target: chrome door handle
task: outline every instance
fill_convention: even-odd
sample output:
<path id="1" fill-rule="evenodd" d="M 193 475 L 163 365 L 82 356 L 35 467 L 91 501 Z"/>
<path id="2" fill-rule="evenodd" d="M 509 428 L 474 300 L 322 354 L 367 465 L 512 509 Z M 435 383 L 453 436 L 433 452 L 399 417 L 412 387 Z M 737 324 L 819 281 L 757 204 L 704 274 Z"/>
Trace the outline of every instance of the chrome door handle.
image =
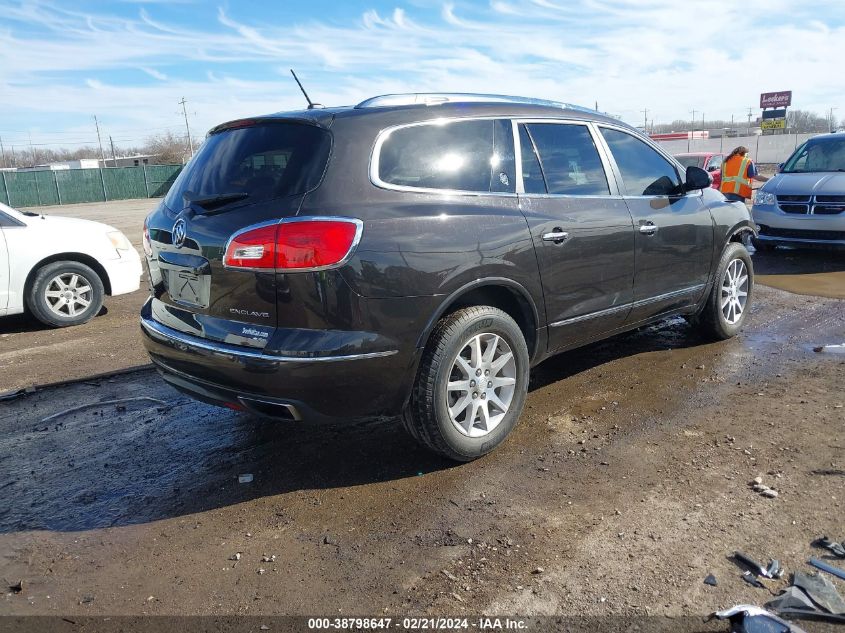
<path id="1" fill-rule="evenodd" d="M 646 235 L 654 235 L 658 230 L 658 226 L 652 222 L 647 222 L 639 226 L 639 232 Z"/>
<path id="2" fill-rule="evenodd" d="M 545 241 L 551 241 L 556 243 L 560 243 L 564 241 L 569 237 L 569 233 L 562 230 L 556 227 L 553 231 L 543 234 L 542 239 Z"/>

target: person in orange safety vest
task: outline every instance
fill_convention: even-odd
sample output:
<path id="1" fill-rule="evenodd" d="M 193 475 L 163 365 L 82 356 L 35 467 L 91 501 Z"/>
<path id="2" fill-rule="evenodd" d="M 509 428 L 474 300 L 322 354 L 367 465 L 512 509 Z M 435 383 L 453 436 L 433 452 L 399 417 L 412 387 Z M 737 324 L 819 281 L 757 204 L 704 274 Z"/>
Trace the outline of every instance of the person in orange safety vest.
<path id="1" fill-rule="evenodd" d="M 723 163 L 722 170 L 722 179 L 720 190 L 728 200 L 744 202 L 752 196 L 752 181 L 765 182 L 770 178 L 760 175 L 751 159 L 747 157 L 748 149 L 742 145 L 733 150 Z"/>

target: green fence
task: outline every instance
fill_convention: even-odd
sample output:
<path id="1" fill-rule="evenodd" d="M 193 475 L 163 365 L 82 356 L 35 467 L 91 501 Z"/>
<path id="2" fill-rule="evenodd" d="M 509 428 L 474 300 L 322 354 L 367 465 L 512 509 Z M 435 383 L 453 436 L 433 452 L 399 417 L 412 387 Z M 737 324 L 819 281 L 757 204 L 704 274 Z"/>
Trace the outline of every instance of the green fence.
<path id="1" fill-rule="evenodd" d="M 28 207 L 103 201 L 164 196 L 181 170 L 183 165 L 143 165 L 135 167 L 124 167 L 97 169 L 50 170 L 21 172 L 0 171 L 0 201 L 14 207 Z"/>

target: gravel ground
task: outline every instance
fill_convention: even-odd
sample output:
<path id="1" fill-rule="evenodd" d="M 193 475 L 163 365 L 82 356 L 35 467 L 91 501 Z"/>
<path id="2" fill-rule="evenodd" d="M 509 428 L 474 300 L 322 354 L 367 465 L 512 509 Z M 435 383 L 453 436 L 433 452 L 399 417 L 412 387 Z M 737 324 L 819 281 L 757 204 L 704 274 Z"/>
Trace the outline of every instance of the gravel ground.
<path id="1" fill-rule="evenodd" d="M 124 615 L 446 615 L 517 614 L 609 617 L 672 616 L 670 630 L 702 630 L 700 615 L 739 603 L 763 604 L 770 592 L 747 585 L 729 556 L 739 549 L 758 559 L 779 558 L 789 571 L 806 570 L 812 539 L 825 534 L 845 540 L 844 356 L 813 352 L 814 345 L 845 342 L 844 302 L 758 286 L 751 323 L 737 339 L 705 343 L 685 321 L 676 319 L 557 357 L 534 370 L 526 410 L 513 436 L 490 457 L 458 466 L 421 452 L 391 419 L 318 427 L 267 422 L 191 401 L 168 387 L 148 368 L 109 378 L 90 379 L 92 372 L 143 362 L 133 319 L 143 292 L 112 300 L 108 315 L 52 339 L 21 320 L 0 326 L 0 375 L 15 386 L 89 376 L 83 382 L 46 388 L 0 406 L 0 576 L 9 587 L 22 579 L 23 592 L 7 592 L 0 601 L 0 614 L 83 616 Z M 69 407 L 127 397 L 156 398 L 117 405 L 103 404 L 43 421 Z M 779 496 L 764 498 L 748 485 L 759 475 Z M 823 273 L 841 270 L 837 259 L 819 258 L 813 265 Z M 718 578 L 717 588 L 702 583 L 709 572 Z M 790 263 L 784 258 L 770 262 L 772 271 Z M 80 360 L 93 353 L 105 354 L 84 366 Z M 253 474 L 252 483 L 238 483 L 238 474 Z M 775 592 L 786 579 L 767 584 Z"/>

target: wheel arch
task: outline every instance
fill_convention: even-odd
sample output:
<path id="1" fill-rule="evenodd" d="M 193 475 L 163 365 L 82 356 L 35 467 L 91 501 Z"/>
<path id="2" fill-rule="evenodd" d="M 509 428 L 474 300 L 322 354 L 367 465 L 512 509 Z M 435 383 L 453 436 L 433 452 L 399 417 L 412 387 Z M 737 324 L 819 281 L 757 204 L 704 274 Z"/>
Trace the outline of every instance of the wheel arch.
<path id="1" fill-rule="evenodd" d="M 719 253 L 721 253 L 729 242 L 738 242 L 742 243 L 744 238 L 747 234 L 751 237 L 756 237 L 757 233 L 754 222 L 747 220 L 742 220 L 729 229 L 726 234 L 726 238 Z"/>
<path id="2" fill-rule="evenodd" d="M 538 330 L 540 326 L 540 319 L 536 304 L 530 293 L 519 283 L 507 278 L 486 278 L 476 280 L 462 286 L 448 295 L 427 322 L 417 341 L 416 348 L 421 349 L 425 347 L 438 321 L 443 317 L 461 308 L 479 305 L 488 305 L 501 309 L 514 319 L 524 335 L 529 352 L 529 358 L 534 359 L 538 351 L 539 341 Z"/>
<path id="3" fill-rule="evenodd" d="M 24 286 L 24 297 L 28 297 L 30 291 L 35 278 L 39 270 L 46 265 L 56 262 L 63 261 L 69 261 L 83 264 L 91 268 L 98 276 L 103 284 L 104 290 L 106 295 L 111 295 L 111 284 L 106 270 L 96 259 L 83 253 L 70 252 L 53 254 L 44 258 L 35 264 L 30 270 L 27 276 Z"/>

